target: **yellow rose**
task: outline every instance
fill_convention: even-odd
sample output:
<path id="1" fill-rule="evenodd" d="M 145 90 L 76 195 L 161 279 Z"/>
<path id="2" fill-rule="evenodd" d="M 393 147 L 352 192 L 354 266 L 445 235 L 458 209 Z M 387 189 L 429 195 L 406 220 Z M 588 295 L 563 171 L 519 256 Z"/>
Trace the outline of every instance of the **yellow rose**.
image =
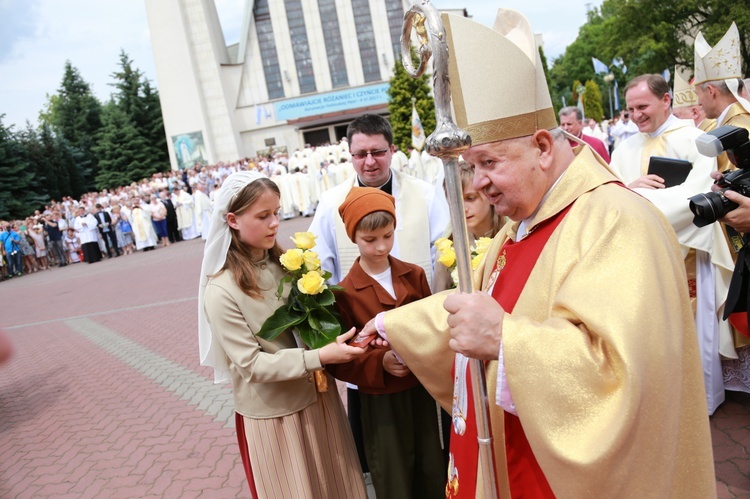
<path id="1" fill-rule="evenodd" d="M 477 269 L 484 255 L 483 254 L 478 254 L 472 258 L 471 265 L 472 263 L 472 269 L 475 270 Z"/>
<path id="2" fill-rule="evenodd" d="M 300 269 L 303 263 L 303 249 L 290 249 L 283 254 L 280 258 L 280 262 L 287 270 L 291 271 L 295 271 Z"/>
<path id="3" fill-rule="evenodd" d="M 454 248 L 450 248 L 445 251 L 441 251 L 438 261 L 444 265 L 445 267 L 450 268 L 455 264 L 456 260 L 456 254 Z"/>
<path id="4" fill-rule="evenodd" d="M 481 237 L 475 241 L 475 251 L 478 255 L 482 255 L 487 252 L 492 242 L 492 238 L 486 237 Z"/>
<path id="5" fill-rule="evenodd" d="M 291 238 L 298 249 L 308 250 L 314 247 L 317 236 L 310 232 L 297 232 Z"/>
<path id="6" fill-rule="evenodd" d="M 438 238 L 435 242 L 435 248 L 442 253 L 449 249 L 453 247 L 453 243 L 450 239 L 442 237 Z"/>
<path id="7" fill-rule="evenodd" d="M 309 295 L 315 295 L 320 293 L 326 289 L 327 287 L 323 278 L 317 271 L 312 271 L 304 274 L 297 282 L 298 289 L 301 293 Z"/>
<path id="8" fill-rule="evenodd" d="M 306 271 L 317 271 L 320 267 L 320 261 L 316 252 L 310 251 L 305 251 L 303 255 Z"/>

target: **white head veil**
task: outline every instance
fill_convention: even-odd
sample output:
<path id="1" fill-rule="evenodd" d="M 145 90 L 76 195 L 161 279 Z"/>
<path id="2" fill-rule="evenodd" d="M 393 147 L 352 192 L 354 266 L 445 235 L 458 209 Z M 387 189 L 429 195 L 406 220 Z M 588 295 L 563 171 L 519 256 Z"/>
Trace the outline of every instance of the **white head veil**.
<path id="1" fill-rule="evenodd" d="M 198 302 L 199 310 L 199 348 L 201 365 L 214 367 L 214 383 L 221 383 L 229 380 L 229 372 L 225 352 L 219 343 L 213 339 L 211 328 L 206 316 L 204 308 L 204 297 L 206 288 L 211 276 L 217 273 L 225 264 L 226 256 L 231 240 L 230 230 L 226 220 L 228 208 L 235 196 L 249 184 L 265 176 L 256 171 L 239 171 L 228 176 L 216 196 L 212 215 L 210 228 L 206 241 L 201 269 Z"/>

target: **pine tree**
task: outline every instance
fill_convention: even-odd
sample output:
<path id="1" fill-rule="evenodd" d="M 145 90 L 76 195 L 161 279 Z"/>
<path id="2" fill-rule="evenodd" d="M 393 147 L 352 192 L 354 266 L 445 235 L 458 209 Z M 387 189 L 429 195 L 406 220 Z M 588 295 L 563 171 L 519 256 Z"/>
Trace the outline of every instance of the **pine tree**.
<path id="1" fill-rule="evenodd" d="M 168 149 L 158 91 L 150 85 L 149 81 L 144 79 L 141 85 L 141 90 L 143 95 L 142 99 L 144 104 L 142 129 L 144 136 L 151 149 L 152 161 L 154 164 L 159 165 L 159 171 L 166 171 L 170 169 Z"/>
<path id="2" fill-rule="evenodd" d="M 411 145 L 411 138 L 412 96 L 416 99 L 415 105 L 426 135 L 432 133 L 436 125 L 435 105 L 429 84 L 429 76 L 425 74 L 418 78 L 412 78 L 406 71 L 401 62 L 397 61 L 394 68 L 394 75 L 390 80 L 388 111 L 390 115 L 389 120 L 392 126 L 394 135 L 394 144 L 405 153 Z"/>
<path id="3" fill-rule="evenodd" d="M 2 189 L 0 189 L 0 219 L 21 218 L 26 216 L 43 205 L 46 201 L 45 197 L 36 193 L 38 189 L 29 161 L 28 152 L 11 128 L 6 128 L 1 121 L 5 115 L 0 115 L 0 179 L 2 179 Z"/>
<path id="4" fill-rule="evenodd" d="M 49 97 L 46 111 L 40 114 L 40 119 L 52 126 L 54 133 L 68 144 L 73 150 L 69 152 L 75 157 L 75 172 L 71 172 L 70 178 L 72 195 L 77 197 L 93 188 L 94 180 L 97 171 L 98 161 L 93 149 L 97 139 L 97 135 L 102 125 L 101 120 L 101 104 L 93 94 L 90 86 L 81 76 L 78 70 L 70 62 L 66 60 L 63 78 L 57 94 Z"/>
<path id="5" fill-rule="evenodd" d="M 598 84 L 592 80 L 587 80 L 585 85 L 584 98 L 584 106 L 586 119 L 592 118 L 599 122 L 603 119 L 603 115 L 602 96 Z"/>
<path id="6" fill-rule="evenodd" d="M 140 70 L 133 67 L 133 62 L 123 50 L 120 54 L 120 71 L 111 74 L 116 83 L 110 84 L 118 90 L 113 96 L 115 104 L 122 111 L 138 133 L 143 139 L 146 154 L 149 158 L 149 164 L 156 165 L 152 168 L 153 172 L 167 170 L 169 166 L 168 152 L 158 93 L 145 78 Z"/>
<path id="7" fill-rule="evenodd" d="M 105 107 L 104 118 L 104 126 L 95 149 L 100 159 L 99 165 L 100 170 L 96 177 L 96 189 L 112 188 L 129 184 L 149 176 L 154 172 L 151 166 L 151 159 L 148 154 L 145 141 L 123 110 L 112 101 Z"/>
<path id="8" fill-rule="evenodd" d="M 556 116 L 561 107 L 561 101 L 553 92 L 548 65 L 547 59 L 543 49 L 541 45 L 538 48 L 540 59 L 545 76 L 545 77 L 555 113 Z"/>

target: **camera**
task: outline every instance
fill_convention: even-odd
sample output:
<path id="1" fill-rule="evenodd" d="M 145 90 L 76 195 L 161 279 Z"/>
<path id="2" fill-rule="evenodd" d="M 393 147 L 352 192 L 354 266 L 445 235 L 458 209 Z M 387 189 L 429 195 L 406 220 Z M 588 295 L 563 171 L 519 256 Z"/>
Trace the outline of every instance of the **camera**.
<path id="1" fill-rule="evenodd" d="M 715 157 L 726 151 L 729 161 L 739 169 L 724 174 L 723 178 L 717 181 L 716 185 L 722 188 L 720 192 L 711 192 L 699 194 L 689 198 L 689 208 L 695 216 L 693 222 L 698 227 L 704 227 L 723 217 L 739 206 L 722 195 L 728 189 L 750 198 L 750 144 L 748 130 L 738 127 L 726 125 L 700 136 L 696 140 L 696 145 L 699 152 L 706 156 Z"/>
<path id="2" fill-rule="evenodd" d="M 625 119 L 629 118 L 630 114 L 629 116 L 629 112 L 628 114 L 627 112 L 623 114 L 624 118 L 627 118 Z"/>

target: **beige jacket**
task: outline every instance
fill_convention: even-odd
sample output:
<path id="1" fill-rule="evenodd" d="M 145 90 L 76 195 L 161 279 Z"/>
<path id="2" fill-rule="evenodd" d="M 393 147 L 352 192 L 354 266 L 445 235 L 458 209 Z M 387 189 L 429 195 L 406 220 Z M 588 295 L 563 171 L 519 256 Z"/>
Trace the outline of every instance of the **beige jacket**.
<path id="1" fill-rule="evenodd" d="M 286 300 L 279 300 L 275 294 L 280 280 L 285 274 L 277 263 L 264 262 L 261 266 L 259 283 L 264 292 L 263 299 L 254 299 L 243 293 L 237 286 L 231 273 L 227 270 L 209 281 L 205 295 L 205 311 L 215 338 L 227 354 L 234 395 L 236 411 L 246 417 L 264 419 L 288 415 L 299 411 L 316 402 L 317 394 L 312 371 L 322 369 L 318 351 L 298 348 L 291 332 L 287 331 L 271 342 L 255 336 L 265 320 Z M 288 295 L 289 287 L 287 283 L 283 298 Z"/>

